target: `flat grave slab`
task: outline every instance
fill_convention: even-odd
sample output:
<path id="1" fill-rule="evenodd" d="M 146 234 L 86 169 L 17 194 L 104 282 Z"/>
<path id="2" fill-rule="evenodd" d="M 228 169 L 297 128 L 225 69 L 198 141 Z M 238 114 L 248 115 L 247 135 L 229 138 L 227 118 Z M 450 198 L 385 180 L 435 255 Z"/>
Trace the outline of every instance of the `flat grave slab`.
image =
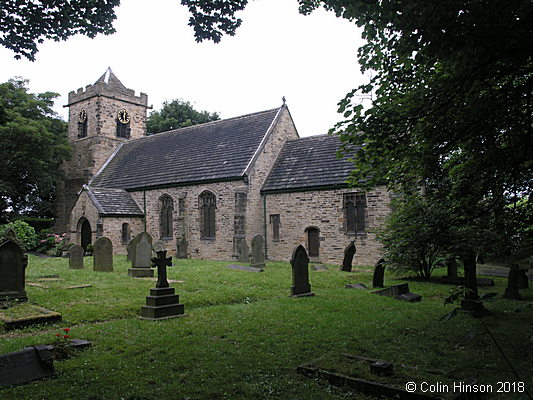
<path id="1" fill-rule="evenodd" d="M 407 282 L 402 284 L 394 285 L 387 288 L 372 292 L 370 293 L 376 294 L 381 296 L 385 296 L 392 297 L 396 299 L 411 302 L 416 302 L 421 301 L 422 297 L 421 295 L 416 294 L 409 292 L 409 288 Z"/>
<path id="2" fill-rule="evenodd" d="M 327 353 L 317 359 L 301 364 L 295 370 L 305 376 L 327 380 L 331 384 L 335 386 L 347 387 L 358 392 L 372 396 L 408 400 L 454 400 L 465 399 L 472 393 L 461 393 L 459 387 L 454 386 L 455 383 L 464 382 L 471 382 L 471 380 L 457 377 L 447 376 L 437 371 L 427 371 L 417 368 L 406 366 L 401 363 L 394 364 L 390 362 L 361 356 L 333 353 Z M 407 392 L 406 387 L 407 382 L 419 382 L 413 392 Z M 421 382 L 435 385 L 434 390 L 430 391 L 419 386 Z"/>
<path id="3" fill-rule="evenodd" d="M 446 284 L 451 284 L 461 286 L 465 284 L 465 278 L 463 277 L 455 277 L 443 276 L 440 281 Z M 494 286 L 494 280 L 487 278 L 477 278 L 477 286 L 480 287 L 487 287 Z"/>
<path id="4" fill-rule="evenodd" d="M 226 268 L 243 271 L 252 272 L 262 272 L 265 270 L 262 268 L 247 266 L 232 264 L 230 266 L 229 264 Z"/>
<path id="5" fill-rule="evenodd" d="M 26 303 L 22 303 L 6 309 L 0 309 L 0 322 L 4 329 L 8 330 L 15 329 L 36 324 L 51 323 L 61 321 L 62 317 L 59 313 L 52 311 L 40 306 Z"/>
<path id="6" fill-rule="evenodd" d="M 54 376 L 56 374 L 53 362 L 53 357 L 47 345 L 29 347 L 16 352 L 0 355 L 0 385 L 14 385 L 29 382 L 35 380 Z"/>
<path id="7" fill-rule="evenodd" d="M 362 283 L 358 283 L 354 284 L 346 284 L 344 288 L 351 289 L 368 290 L 368 287 Z"/>

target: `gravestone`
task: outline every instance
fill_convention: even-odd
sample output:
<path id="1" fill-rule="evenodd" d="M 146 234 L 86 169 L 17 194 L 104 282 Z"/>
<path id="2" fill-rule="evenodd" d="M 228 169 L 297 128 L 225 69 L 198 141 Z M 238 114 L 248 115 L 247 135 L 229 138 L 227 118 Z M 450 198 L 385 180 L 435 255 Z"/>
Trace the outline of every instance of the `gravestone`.
<path id="1" fill-rule="evenodd" d="M 4 242 L 0 246 L 0 298 L 9 300 L 16 299 L 23 301 L 27 301 L 27 295 L 25 289 L 25 271 L 29 260 L 16 240 L 16 236 L 12 236 L 7 235 Z"/>
<path id="2" fill-rule="evenodd" d="M 250 263 L 252 267 L 259 268 L 264 268 L 265 266 L 264 244 L 264 240 L 262 236 L 258 234 L 253 237 L 251 244 L 252 249 L 250 259 Z"/>
<path id="3" fill-rule="evenodd" d="M 74 245 L 72 246 L 71 246 L 68 252 L 69 258 L 69 268 L 72 269 L 83 269 L 84 267 L 84 250 L 82 246 L 78 245 Z"/>
<path id="4" fill-rule="evenodd" d="M 56 374 L 53 362 L 53 357 L 47 345 L 28 347 L 16 352 L 0 355 L 0 385 L 14 385 L 29 382 L 34 380 L 53 376 Z"/>
<path id="5" fill-rule="evenodd" d="M 376 288 L 383 288 L 384 286 L 384 274 L 386 263 L 384 259 L 382 258 L 376 263 L 373 278 L 373 287 Z"/>
<path id="6" fill-rule="evenodd" d="M 131 254 L 132 268 L 128 269 L 128 276 L 135 277 L 153 277 L 154 273 L 150 266 L 151 265 L 152 245 L 152 237 L 146 232 L 141 232 L 132 240 L 131 247 Z"/>
<path id="7" fill-rule="evenodd" d="M 244 263 L 248 263 L 250 262 L 250 258 L 249 249 L 245 239 L 244 238 L 239 242 L 238 249 L 238 261 Z"/>
<path id="8" fill-rule="evenodd" d="M 515 300 L 522 300 L 522 296 L 520 294 L 518 289 L 520 278 L 519 273 L 520 275 L 520 270 L 518 264 L 511 264 L 508 279 L 508 285 L 504 293 L 503 297 L 508 299 Z"/>
<path id="9" fill-rule="evenodd" d="M 344 255 L 343 262 L 341 267 L 341 271 L 351 272 L 352 270 L 352 266 L 353 258 L 356 252 L 356 248 L 353 240 L 346 248 L 344 251 Z"/>
<path id="10" fill-rule="evenodd" d="M 93 258 L 94 264 L 94 271 L 109 272 L 113 272 L 113 248 L 111 240 L 109 238 L 102 236 L 97 239 L 94 244 Z"/>
<path id="11" fill-rule="evenodd" d="M 157 257 L 152 259 L 152 267 L 157 268 L 158 273 L 156 288 L 150 289 L 150 296 L 146 296 L 146 305 L 141 307 L 141 319 L 158 320 L 184 316 L 184 305 L 179 303 L 179 295 L 175 295 L 175 289 L 169 286 L 167 278 L 167 266 L 172 266 L 171 257 L 166 258 L 166 251 L 157 251 Z"/>
<path id="12" fill-rule="evenodd" d="M 518 275 L 517 284 L 517 288 L 520 289 L 527 289 L 529 288 L 528 275 L 527 276 L 528 271 L 527 269 L 519 268 Z"/>
<path id="13" fill-rule="evenodd" d="M 130 240 L 126 247 L 127 255 L 126 261 L 131 261 L 132 259 L 132 251 L 134 240 L 134 238 Z"/>
<path id="14" fill-rule="evenodd" d="M 166 244 L 163 240 L 159 239 L 154 242 L 153 241 L 152 249 L 156 254 L 161 251 L 166 251 Z"/>
<path id="15" fill-rule="evenodd" d="M 187 259 L 188 247 L 188 243 L 185 236 L 183 236 L 179 239 L 177 239 L 176 257 L 179 259 Z"/>
<path id="16" fill-rule="evenodd" d="M 301 244 L 293 250 L 291 261 L 292 271 L 292 280 L 293 284 L 291 288 L 291 297 L 297 297 L 312 296 L 315 294 L 311 292 L 311 287 L 309 281 L 309 258 L 305 249 Z"/>
<path id="17" fill-rule="evenodd" d="M 458 277 L 458 272 L 457 274 L 458 269 L 458 265 L 456 260 L 454 257 L 450 257 L 446 259 L 447 272 L 447 276 L 450 277 Z"/>
<path id="18" fill-rule="evenodd" d="M 396 299 L 411 302 L 416 302 L 421 301 L 422 296 L 417 294 L 411 293 L 407 283 L 402 284 L 394 285 L 387 288 L 372 292 L 370 293 L 376 294 L 381 296 L 385 296 L 392 297 Z"/>

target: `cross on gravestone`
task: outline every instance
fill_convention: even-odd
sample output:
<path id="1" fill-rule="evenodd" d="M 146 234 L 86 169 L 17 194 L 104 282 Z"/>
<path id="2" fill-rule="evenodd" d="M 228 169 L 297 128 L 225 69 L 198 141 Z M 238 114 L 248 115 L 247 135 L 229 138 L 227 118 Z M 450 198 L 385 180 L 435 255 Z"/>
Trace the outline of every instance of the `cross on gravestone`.
<path id="1" fill-rule="evenodd" d="M 74 244 L 76 245 L 71 246 L 68 252 L 69 260 L 69 268 L 72 269 L 83 269 L 84 265 L 84 250 L 82 246 L 78 245 Z"/>
<path id="2" fill-rule="evenodd" d="M 17 241 L 8 236 L 6 241 L 0 245 L 0 298 L 4 298 L 10 300 L 17 299 L 21 301 L 27 301 L 27 295 L 25 289 L 25 272 L 28 262 L 28 258 L 23 252 Z"/>
<path id="3" fill-rule="evenodd" d="M 252 267 L 259 268 L 265 268 L 264 240 L 262 236 L 258 234 L 254 236 L 251 243 L 252 251 L 251 250 L 250 264 Z"/>
<path id="4" fill-rule="evenodd" d="M 346 248 L 344 251 L 344 255 L 343 262 L 341 267 L 341 271 L 351 272 L 352 270 L 352 266 L 353 258 L 356 252 L 356 248 L 353 240 Z"/>
<path id="5" fill-rule="evenodd" d="M 140 232 L 132 241 L 130 250 L 131 254 L 132 268 L 128 269 L 128 276 L 135 277 L 153 277 L 154 273 L 150 266 L 151 266 L 152 248 L 152 237 L 146 232 Z"/>
<path id="6" fill-rule="evenodd" d="M 188 243 L 184 235 L 183 237 L 182 235 L 181 239 L 177 239 L 176 257 L 179 259 L 187 259 L 188 245 Z"/>
<path id="7" fill-rule="evenodd" d="M 315 294 L 311 292 L 311 287 L 309 281 L 309 270 L 308 266 L 309 262 L 309 258 L 305 249 L 301 244 L 293 250 L 291 261 L 293 286 L 291 288 L 291 296 L 294 297 L 313 296 Z"/>
<path id="8" fill-rule="evenodd" d="M 172 257 L 166 257 L 166 250 L 162 250 L 157 252 L 157 257 L 152 259 L 152 269 L 157 267 L 158 275 L 157 279 L 156 288 L 168 288 L 169 284 L 167 278 L 167 273 L 166 266 L 172 266 Z"/>
<path id="9" fill-rule="evenodd" d="M 109 272 L 113 272 L 113 246 L 111 241 L 109 238 L 102 236 L 95 241 L 93 255 L 94 267 L 94 271 Z"/>
<path id="10" fill-rule="evenodd" d="M 150 296 L 146 296 L 146 305 L 141 308 L 141 314 L 140 318 L 144 319 L 155 320 L 184 316 L 184 305 L 179 303 L 179 296 L 175 294 L 175 289 L 170 287 L 167 278 L 167 273 L 166 268 L 172 265 L 171 257 L 166 258 L 166 250 L 157 252 L 157 257 L 152 259 L 152 267 L 157 267 L 158 271 L 158 278 L 156 288 L 150 289 Z"/>
<path id="11" fill-rule="evenodd" d="M 383 288 L 384 286 L 384 274 L 386 263 L 384 259 L 382 258 L 376 263 L 373 278 L 373 287 L 376 288 Z"/>

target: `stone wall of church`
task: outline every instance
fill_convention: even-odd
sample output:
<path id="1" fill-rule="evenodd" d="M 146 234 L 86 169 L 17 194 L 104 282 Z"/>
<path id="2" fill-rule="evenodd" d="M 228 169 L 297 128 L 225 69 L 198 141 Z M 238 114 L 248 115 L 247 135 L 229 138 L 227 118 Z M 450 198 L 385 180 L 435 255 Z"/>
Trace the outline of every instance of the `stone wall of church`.
<path id="1" fill-rule="evenodd" d="M 66 239 L 68 243 L 75 243 L 79 245 L 81 244 L 80 220 L 84 218 L 88 220 L 90 224 L 92 233 L 91 244 L 96 240 L 96 230 L 99 220 L 99 215 L 97 210 L 93 203 L 85 191 L 83 191 L 80 195 L 70 214 L 66 234 Z"/>
<path id="2" fill-rule="evenodd" d="M 235 207 L 235 193 L 248 193 L 248 185 L 242 180 L 189 186 L 159 189 L 146 191 L 130 192 L 142 209 L 146 200 L 146 211 L 147 215 L 146 224 L 147 232 L 156 240 L 161 238 L 160 229 L 160 200 L 163 195 L 169 195 L 173 200 L 173 238 L 163 238 L 166 244 L 166 248 L 169 254 L 176 255 L 176 241 L 184 235 L 188 243 L 188 258 L 198 259 L 229 260 L 236 258 L 233 244 Z M 215 228 L 215 239 L 201 239 L 199 197 L 205 191 L 209 191 L 215 195 L 216 199 Z"/>
<path id="3" fill-rule="evenodd" d="M 285 106 L 281 111 L 279 118 L 273 129 L 271 134 L 258 156 L 249 173 L 250 190 L 248 196 L 248 207 L 246 229 L 246 238 L 248 246 L 250 247 L 252 238 L 256 234 L 264 235 L 264 227 L 263 200 L 260 191 L 265 181 L 282 149 L 284 143 L 288 140 L 297 139 L 298 135 L 293 121 L 287 108 Z"/>
<path id="4" fill-rule="evenodd" d="M 312 191 L 276 194 L 270 194 L 266 195 L 267 233 L 267 255 L 270 260 L 286 262 L 290 260 L 293 249 L 300 244 L 309 249 L 306 228 L 315 227 L 319 229 L 319 257 L 310 261 L 339 265 L 343 263 L 344 249 L 355 240 L 356 253 L 353 261 L 354 265 L 374 265 L 381 256 L 380 244 L 376 240 L 374 231 L 390 212 L 390 195 L 384 186 L 373 191 L 366 193 L 366 234 L 347 234 L 345 226 L 345 215 L 343 207 L 343 194 L 359 192 L 351 188 L 334 190 Z M 280 240 L 273 240 L 273 226 L 270 215 L 280 215 Z"/>

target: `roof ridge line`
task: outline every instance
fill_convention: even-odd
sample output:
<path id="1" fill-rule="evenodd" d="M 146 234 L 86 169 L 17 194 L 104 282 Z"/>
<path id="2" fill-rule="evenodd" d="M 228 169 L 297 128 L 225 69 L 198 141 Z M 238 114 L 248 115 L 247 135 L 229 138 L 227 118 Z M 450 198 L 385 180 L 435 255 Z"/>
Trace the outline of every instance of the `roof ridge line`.
<path id="1" fill-rule="evenodd" d="M 131 140 L 128 142 L 134 142 L 140 140 L 142 140 L 153 137 L 163 134 L 173 134 L 182 133 L 177 131 L 183 131 L 198 127 L 203 126 L 211 125 L 220 123 L 249 117 L 274 111 L 274 110 L 278 110 L 282 107 L 277 107 L 279 108 L 274 108 L 266 110 L 242 115 L 214 121 L 204 122 L 206 123 L 197 124 L 185 127 L 178 128 L 166 131 L 151 134 L 137 139 Z"/>

